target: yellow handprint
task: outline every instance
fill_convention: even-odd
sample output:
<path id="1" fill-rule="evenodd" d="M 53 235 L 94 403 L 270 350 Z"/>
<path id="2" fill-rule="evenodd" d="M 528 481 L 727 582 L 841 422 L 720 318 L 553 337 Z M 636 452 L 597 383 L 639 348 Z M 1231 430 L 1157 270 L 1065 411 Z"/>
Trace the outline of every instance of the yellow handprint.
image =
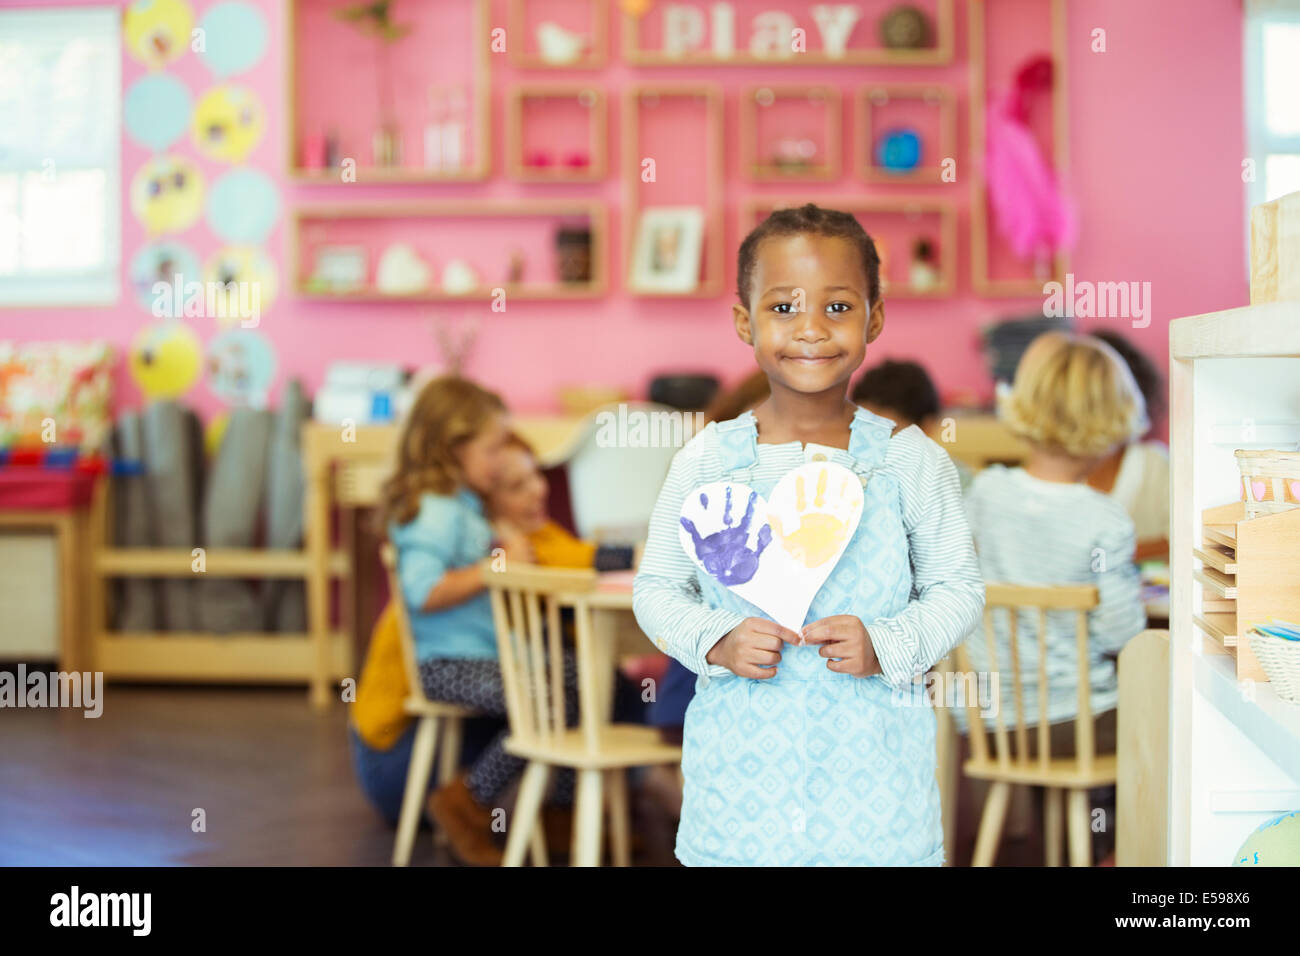
<path id="1" fill-rule="evenodd" d="M 827 507 L 826 497 L 829 470 L 824 468 L 819 471 L 813 506 L 816 510 L 808 510 L 803 475 L 796 476 L 796 508 L 800 521 L 799 525 L 788 534 L 782 529 L 779 517 L 775 514 L 769 514 L 768 521 L 772 529 L 774 537 L 793 558 L 807 568 L 818 567 L 834 557 L 849 533 L 850 523 L 846 520 L 858 504 L 855 500 L 842 519 Z M 834 510 L 843 511 L 842 504 L 847 499 L 848 482 L 853 479 L 851 475 L 844 478 L 837 493 L 839 508 Z"/>

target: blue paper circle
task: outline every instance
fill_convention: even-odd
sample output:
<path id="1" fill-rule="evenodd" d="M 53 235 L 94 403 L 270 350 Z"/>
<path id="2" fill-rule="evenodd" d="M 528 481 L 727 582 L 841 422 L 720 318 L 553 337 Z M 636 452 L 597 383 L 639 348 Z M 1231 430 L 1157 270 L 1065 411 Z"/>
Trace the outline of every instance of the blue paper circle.
<path id="1" fill-rule="evenodd" d="M 222 78 L 247 70 L 258 62 L 266 51 L 268 34 L 266 21 L 261 11 L 248 3 L 237 0 L 230 0 L 212 5 L 200 21 L 200 27 L 204 32 L 204 48 L 199 55 L 216 77 Z"/>
<path id="2" fill-rule="evenodd" d="M 207 350 L 207 382 L 210 389 L 228 405 L 265 409 L 277 366 L 275 353 L 267 339 L 256 331 L 245 329 L 232 329 L 216 336 L 209 342 Z"/>
<path id="3" fill-rule="evenodd" d="M 902 172 L 913 170 L 919 165 L 921 156 L 921 142 L 916 132 L 910 129 L 895 129 L 885 133 L 877 144 L 876 155 L 877 165 L 887 170 Z"/>
<path id="4" fill-rule="evenodd" d="M 279 195 L 275 186 L 265 174 L 254 169 L 238 168 L 223 174 L 210 188 L 207 199 L 207 222 L 214 233 L 227 242 L 257 244 L 265 241 L 279 214 Z"/>
<path id="5" fill-rule="evenodd" d="M 152 314 L 159 318 L 173 318 L 182 317 L 186 283 L 202 281 L 203 277 L 198 258 L 189 247 L 174 241 L 160 241 L 143 246 L 133 257 L 130 267 L 130 283 L 138 302 Z M 180 276 L 180 311 L 176 307 L 176 294 L 168 291 L 155 292 L 155 284 L 165 282 L 174 287 L 176 275 Z"/>
<path id="6" fill-rule="evenodd" d="M 173 76 L 166 74 L 149 74 L 133 83 L 124 98 L 123 117 L 127 133 L 136 142 L 155 151 L 163 151 L 173 144 L 185 131 L 189 125 L 192 109 L 192 100 L 188 88 Z"/>

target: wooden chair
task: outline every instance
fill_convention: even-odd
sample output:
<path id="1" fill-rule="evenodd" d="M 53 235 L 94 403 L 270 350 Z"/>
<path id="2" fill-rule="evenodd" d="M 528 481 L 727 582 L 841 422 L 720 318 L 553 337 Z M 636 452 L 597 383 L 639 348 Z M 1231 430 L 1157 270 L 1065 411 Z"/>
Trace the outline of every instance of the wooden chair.
<path id="1" fill-rule="evenodd" d="M 608 812 L 614 865 L 630 865 L 630 842 L 626 771 L 629 767 L 680 764 L 681 748 L 663 743 L 655 727 L 610 723 L 614 670 L 609 648 L 597 646 L 588 600 L 598 581 L 593 569 L 565 570 L 512 563 L 507 571 L 485 570 L 496 628 L 510 730 L 505 750 L 529 761 L 521 782 L 503 861 L 506 866 L 521 865 L 526 848 L 532 847 L 534 862 L 545 863 L 539 815 L 551 768 L 572 768 L 577 774 L 571 864 L 599 866 L 605 808 Z M 566 726 L 561 619 L 562 607 L 571 607 L 574 612 L 579 693 L 579 725 L 573 728 Z"/>
<path id="2" fill-rule="evenodd" d="M 404 711 L 418 721 L 408 769 L 406 785 L 394 846 L 392 862 L 394 866 L 406 866 L 409 861 L 423 806 L 425 802 L 435 755 L 440 756 L 437 780 L 445 782 L 455 776 L 460 760 L 463 719 L 474 715 L 474 711 L 452 704 L 429 700 L 422 692 L 414 640 L 409 615 L 397 576 L 396 553 L 391 544 L 383 544 L 381 554 L 389 584 L 390 598 L 394 603 L 397 616 L 405 671 L 410 692 L 403 704 Z M 442 841 L 443 835 L 435 829 L 435 846 Z"/>
<path id="3" fill-rule="evenodd" d="M 1009 618 L 1009 660 L 1014 692 L 1015 719 L 1009 734 L 1002 706 L 997 707 L 994 722 L 994 754 L 989 754 L 987 731 L 978 700 L 966 699 L 972 757 L 963 766 L 969 777 L 990 781 L 972 860 L 974 866 L 993 866 L 1013 786 L 1044 786 L 1045 852 L 1047 866 L 1061 866 L 1062 825 L 1068 817 L 1069 857 L 1071 866 L 1091 866 L 1090 819 L 1087 790 L 1116 783 L 1117 756 L 1095 754 L 1093 717 L 1090 701 L 1087 612 L 1098 604 L 1097 588 L 1090 586 L 1033 587 L 987 584 L 984 629 L 990 670 L 1004 680 L 1007 676 L 999 661 L 993 622 L 994 609 L 1005 609 Z M 1076 622 L 1078 697 L 1075 724 L 1075 757 L 1051 757 L 1046 662 L 1047 614 L 1053 612 L 1074 611 Z M 1019 610 L 1037 609 L 1038 691 L 1037 756 L 1030 753 L 1030 730 L 1025 719 L 1023 684 L 1017 628 Z M 956 648 L 957 667 L 966 674 L 972 673 L 969 653 L 963 644 Z M 1063 797 L 1068 793 L 1068 808 L 1063 816 Z"/>

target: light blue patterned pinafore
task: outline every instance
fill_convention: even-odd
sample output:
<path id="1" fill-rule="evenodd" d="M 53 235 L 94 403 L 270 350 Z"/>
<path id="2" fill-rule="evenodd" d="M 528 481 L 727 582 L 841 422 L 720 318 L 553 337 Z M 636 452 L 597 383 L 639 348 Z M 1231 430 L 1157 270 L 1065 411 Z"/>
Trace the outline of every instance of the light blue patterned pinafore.
<path id="1" fill-rule="evenodd" d="M 930 707 L 916 704 L 915 695 L 896 694 L 882 677 L 859 678 L 830 671 L 817 646 L 784 645 L 777 676 L 766 681 L 730 676 L 701 680 L 685 716 L 683 765 L 685 790 L 675 853 L 687 865 L 942 865 L 943 855 L 939 799 L 935 776 L 935 718 Z M 854 614 L 866 623 L 902 612 L 911 597 L 912 571 L 897 482 L 881 469 L 892 432 L 887 421 L 860 411 L 853 419 L 847 465 L 865 481 L 862 519 L 842 558 L 814 600 L 805 623 L 838 614 Z M 717 425 L 723 479 L 743 483 L 767 497 L 777 482 L 750 478 L 759 453 L 753 414 Z M 750 616 L 768 616 L 700 571 L 696 573 L 705 604 Z"/>

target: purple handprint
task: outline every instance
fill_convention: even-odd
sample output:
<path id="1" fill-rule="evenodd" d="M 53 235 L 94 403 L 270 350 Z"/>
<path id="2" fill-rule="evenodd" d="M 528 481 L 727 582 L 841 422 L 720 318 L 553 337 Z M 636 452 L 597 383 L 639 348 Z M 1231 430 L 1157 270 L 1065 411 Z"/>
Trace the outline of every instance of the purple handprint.
<path id="1" fill-rule="evenodd" d="M 732 527 L 732 487 L 728 485 L 725 492 L 725 503 L 723 517 L 723 529 L 702 537 L 690 519 L 681 517 L 681 524 L 690 535 L 698 558 L 708 573 L 725 586 L 744 584 L 752 579 L 757 571 L 761 554 L 772 540 L 772 530 L 766 523 L 758 532 L 756 550 L 752 551 L 746 546 L 758 494 L 751 491 L 746 511 L 739 527 Z M 708 509 L 707 495 L 700 493 L 700 504 Z"/>

